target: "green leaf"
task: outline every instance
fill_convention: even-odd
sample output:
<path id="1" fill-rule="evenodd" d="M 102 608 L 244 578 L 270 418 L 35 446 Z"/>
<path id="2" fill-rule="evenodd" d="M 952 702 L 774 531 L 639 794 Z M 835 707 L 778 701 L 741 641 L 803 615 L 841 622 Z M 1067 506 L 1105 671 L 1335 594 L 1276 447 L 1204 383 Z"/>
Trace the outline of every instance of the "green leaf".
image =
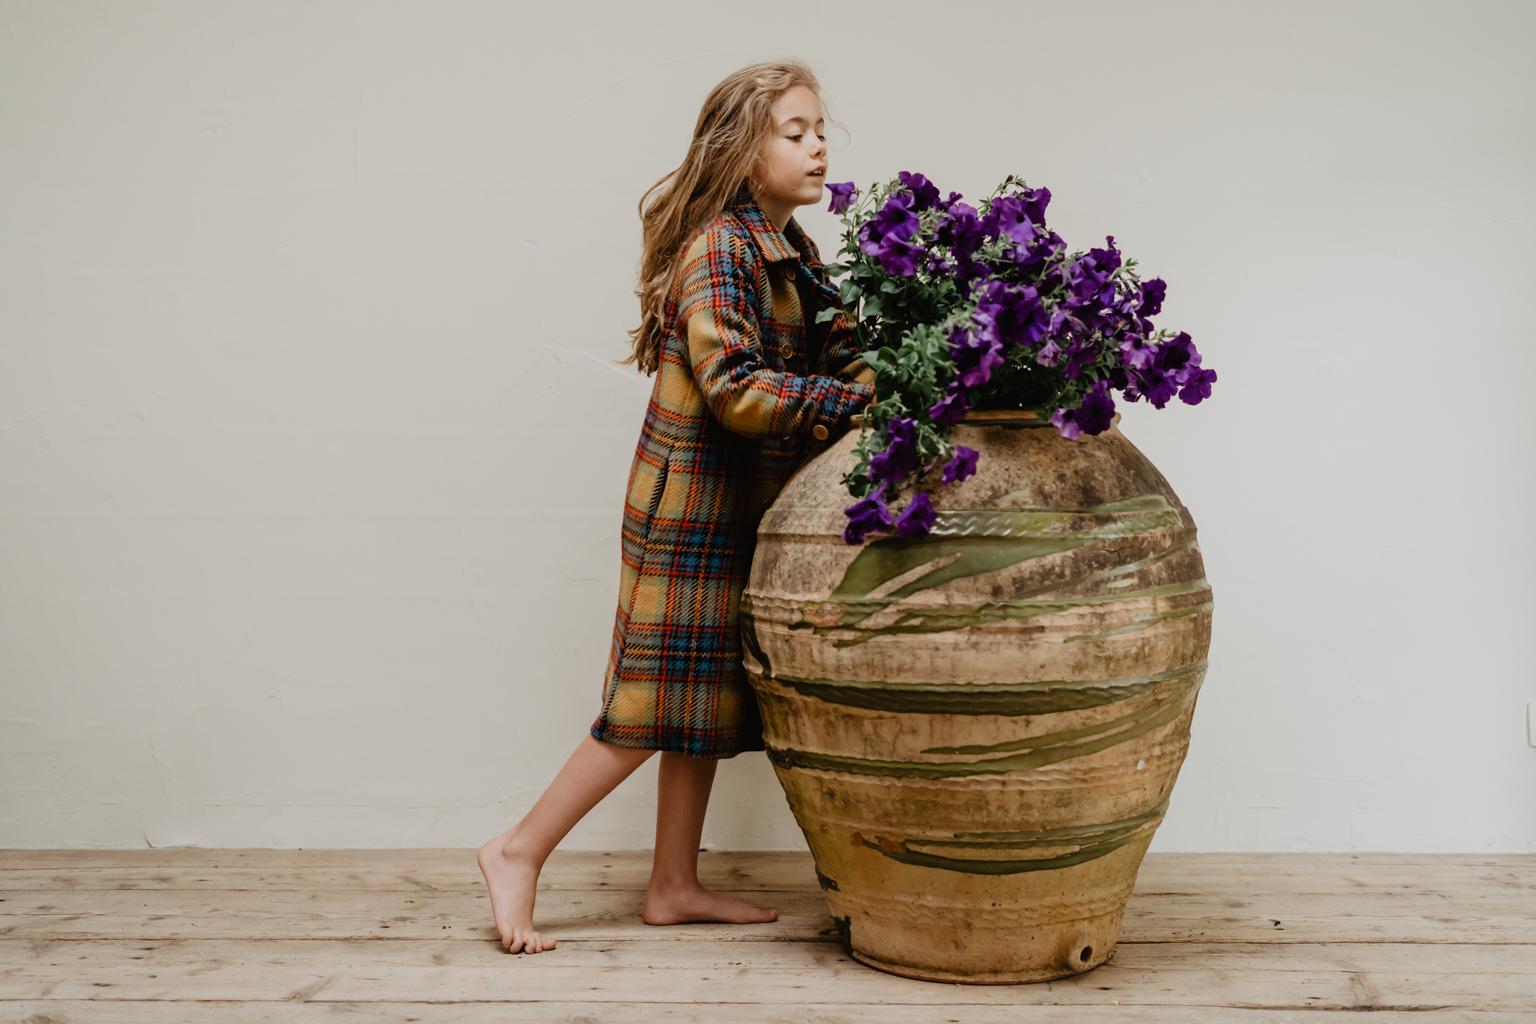
<path id="1" fill-rule="evenodd" d="M 827 307 L 816 314 L 815 323 L 823 323 L 831 320 L 843 311 L 837 307 Z"/>

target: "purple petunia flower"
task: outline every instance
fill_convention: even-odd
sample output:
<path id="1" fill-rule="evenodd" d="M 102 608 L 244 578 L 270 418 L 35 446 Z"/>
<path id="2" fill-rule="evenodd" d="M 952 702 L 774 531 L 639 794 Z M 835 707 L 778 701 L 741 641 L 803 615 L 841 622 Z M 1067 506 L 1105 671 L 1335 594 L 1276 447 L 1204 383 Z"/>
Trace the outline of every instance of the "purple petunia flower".
<path id="1" fill-rule="evenodd" d="M 962 325 L 952 329 L 949 341 L 949 351 L 956 368 L 958 380 L 963 387 L 970 389 L 978 388 L 989 380 L 992 371 L 1003 364 L 1005 360 L 1002 343 L 993 336 L 969 329 Z"/>
<path id="2" fill-rule="evenodd" d="M 1162 409 L 1177 392 L 1187 404 L 1196 404 L 1209 395 L 1210 384 L 1216 380 L 1215 374 L 1200 367 L 1201 356 L 1187 333 L 1182 331 L 1157 347 L 1148 366 L 1131 371 L 1132 387 L 1126 390 L 1130 401 L 1142 396 L 1156 408 Z"/>
<path id="3" fill-rule="evenodd" d="M 888 529 L 893 525 L 891 512 L 885 500 L 885 484 L 880 483 L 869 494 L 844 510 L 850 521 L 845 527 L 844 538 L 847 543 L 853 544 L 862 543 L 870 533 Z"/>
<path id="4" fill-rule="evenodd" d="M 1024 188 L 1017 195 L 1024 201 L 1027 214 L 1034 223 L 1044 225 L 1045 221 L 1045 211 L 1051 199 L 1051 192 L 1046 186 L 1035 188 Z"/>
<path id="5" fill-rule="evenodd" d="M 913 210 L 920 212 L 928 209 L 939 203 L 940 197 L 938 189 L 922 174 L 916 172 L 900 171 L 898 177 L 902 184 L 911 190 L 913 199 Z"/>
<path id="6" fill-rule="evenodd" d="M 886 272 L 896 276 L 912 276 L 925 249 L 909 241 L 920 229 L 920 221 L 913 209 L 914 198 L 910 192 L 897 191 L 890 194 L 883 205 L 859 230 L 859 247 L 863 252 L 880 260 Z"/>
<path id="7" fill-rule="evenodd" d="M 1119 349 L 1121 357 L 1121 363 L 1125 368 L 1140 369 L 1149 366 L 1154 358 L 1155 351 L 1148 343 L 1148 339 L 1138 334 L 1128 334 L 1120 344 Z"/>
<path id="8" fill-rule="evenodd" d="M 1177 376 L 1186 366 L 1193 367 L 1198 366 L 1200 358 L 1187 332 L 1180 331 L 1173 337 L 1159 345 L 1153 359 L 1153 367 L 1160 372 Z"/>
<path id="9" fill-rule="evenodd" d="M 1217 375 L 1214 370 L 1203 368 L 1198 368 L 1188 378 L 1179 392 L 1179 398 L 1187 404 L 1195 405 L 1204 399 L 1210 397 L 1211 386 L 1217 379 Z"/>
<path id="10" fill-rule="evenodd" d="M 886 447 L 869 458 L 869 473 L 870 479 L 898 485 L 917 465 L 918 457 L 916 440 L 917 428 L 916 420 L 910 417 L 895 417 L 888 421 L 886 427 Z"/>
<path id="11" fill-rule="evenodd" d="M 897 536 L 906 539 L 914 539 L 927 535 L 936 520 L 936 513 L 931 504 L 931 499 L 926 492 L 918 492 L 913 496 L 904 510 L 897 516 L 894 525 Z"/>
<path id="12" fill-rule="evenodd" d="M 948 427 L 960 421 L 964 413 L 968 409 L 969 399 L 964 387 L 958 380 L 951 380 L 943 396 L 929 408 L 928 415 L 931 422 L 939 427 Z"/>
<path id="13" fill-rule="evenodd" d="M 1091 390 L 1085 396 L 1081 405 L 1075 409 L 1057 409 L 1050 419 L 1064 438 L 1076 439 L 1082 434 L 1096 435 L 1109 428 L 1115 409 L 1114 403 L 1105 381 L 1101 380 L 1096 382 Z"/>
<path id="14" fill-rule="evenodd" d="M 913 198 L 909 193 L 897 191 L 890 194 L 881 208 L 868 222 L 871 240 L 877 245 L 891 238 L 907 239 L 916 234 L 920 227 L 920 221 L 913 209 Z"/>
<path id="15" fill-rule="evenodd" d="M 1048 330 L 1049 320 L 1036 288 L 1030 285 L 1015 285 L 1003 281 L 993 280 L 984 285 L 979 294 L 974 319 L 982 328 L 982 333 L 995 339 L 1003 346 L 1033 347 Z"/>
<path id="16" fill-rule="evenodd" d="M 968 204 L 956 201 L 948 206 L 944 215 L 934 227 L 934 239 L 937 244 L 950 248 L 957 258 L 963 260 L 967 259 L 984 243 L 984 236 L 976 209 Z"/>
<path id="17" fill-rule="evenodd" d="M 1064 267 L 1064 275 L 1071 292 L 1071 299 L 1076 304 L 1082 306 L 1093 304 L 1108 306 L 1113 304 L 1115 295 L 1111 273 L 1121 265 L 1121 255 L 1114 245 L 1113 235 L 1107 236 L 1108 248 L 1094 248 Z"/>
<path id="18" fill-rule="evenodd" d="M 1178 382 L 1171 376 L 1163 375 L 1154 369 L 1150 369 L 1148 376 L 1142 377 L 1140 390 L 1145 400 L 1158 409 L 1162 409 L 1178 390 Z"/>
<path id="19" fill-rule="evenodd" d="M 1067 353 L 1067 360 L 1061 367 L 1063 375 L 1068 379 L 1075 379 L 1096 362 L 1099 354 L 1097 344 L 1086 338 L 1073 338 Z"/>
<path id="20" fill-rule="evenodd" d="M 1166 283 L 1160 278 L 1153 278 L 1141 283 L 1140 289 L 1141 295 L 1141 301 L 1138 311 L 1141 316 L 1151 316 L 1157 314 L 1160 310 L 1166 294 Z"/>
<path id="21" fill-rule="evenodd" d="M 878 258 L 886 272 L 895 276 L 910 277 L 915 274 L 919 263 L 926 251 L 923 247 L 903 239 L 891 237 L 873 254 Z"/>
<path id="22" fill-rule="evenodd" d="M 1079 410 L 1078 424 L 1084 432 L 1093 436 L 1109 428 L 1115 411 L 1115 405 L 1106 383 L 1101 380 L 1088 392 Z"/>
<path id="23" fill-rule="evenodd" d="M 828 209 L 832 214 L 841 214 L 850 206 L 858 195 L 858 191 L 853 181 L 829 183 L 825 186 L 831 193 Z"/>
<path id="24" fill-rule="evenodd" d="M 936 209 L 948 213 L 954 209 L 957 205 L 967 205 L 960 202 L 964 197 L 959 191 L 951 191 L 946 198 L 940 200 L 934 204 Z"/>
<path id="25" fill-rule="evenodd" d="M 961 445 L 955 447 L 955 454 L 951 460 L 945 464 L 942 475 L 943 483 L 950 484 L 961 481 L 974 474 L 979 454 L 978 450 Z"/>
<path id="26" fill-rule="evenodd" d="M 987 214 L 981 218 L 981 226 L 986 236 L 995 239 L 1006 238 L 1016 243 L 1027 246 L 1036 239 L 1039 233 L 1036 222 L 1031 218 L 1028 204 L 1021 196 L 1003 195 L 990 204 Z"/>

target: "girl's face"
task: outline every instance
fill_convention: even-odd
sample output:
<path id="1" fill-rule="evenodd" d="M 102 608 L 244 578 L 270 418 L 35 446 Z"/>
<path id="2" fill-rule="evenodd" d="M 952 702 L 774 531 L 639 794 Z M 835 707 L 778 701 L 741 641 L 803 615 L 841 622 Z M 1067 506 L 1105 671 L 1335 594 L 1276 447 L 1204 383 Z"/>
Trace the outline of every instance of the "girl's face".
<path id="1" fill-rule="evenodd" d="M 771 112 L 773 128 L 761 151 L 759 165 L 752 177 L 757 188 L 759 204 L 782 230 L 796 207 L 820 202 L 823 196 L 827 169 L 827 152 L 824 133 L 824 120 L 817 95 L 805 86 L 795 86 L 785 92 L 774 105 Z"/>

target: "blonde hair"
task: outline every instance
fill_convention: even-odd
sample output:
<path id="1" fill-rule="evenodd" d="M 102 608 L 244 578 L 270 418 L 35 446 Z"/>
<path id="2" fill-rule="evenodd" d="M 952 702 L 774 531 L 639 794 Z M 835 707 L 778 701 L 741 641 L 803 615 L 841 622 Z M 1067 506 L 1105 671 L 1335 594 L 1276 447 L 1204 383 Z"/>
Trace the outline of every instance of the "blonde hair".
<path id="1" fill-rule="evenodd" d="M 724 210 L 745 179 L 755 193 L 757 189 L 751 178 L 760 161 L 763 145 L 773 130 L 771 107 L 787 90 L 804 85 L 821 99 L 819 82 L 807 64 L 796 60 L 753 63 L 728 75 L 709 92 L 698 115 L 691 142 L 682 163 L 649 187 L 638 202 L 643 241 L 635 294 L 640 299 L 642 322 L 628 332 L 634 350 L 617 364 L 637 363 L 640 371 L 650 376 L 658 369 L 661 346 L 668 332 L 671 295 L 681 257 L 699 229 Z M 660 191 L 647 206 L 647 198 Z"/>

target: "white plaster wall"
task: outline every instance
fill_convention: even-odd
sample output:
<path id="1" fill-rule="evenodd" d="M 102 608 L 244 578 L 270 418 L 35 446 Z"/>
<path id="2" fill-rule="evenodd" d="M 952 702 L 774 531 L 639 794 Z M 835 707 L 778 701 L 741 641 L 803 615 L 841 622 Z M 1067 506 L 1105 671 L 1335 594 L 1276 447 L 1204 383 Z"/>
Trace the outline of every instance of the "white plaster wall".
<path id="1" fill-rule="evenodd" d="M 1526 50 L 1536 24 L 1528 4 L 1285 3 L 636 5 L 444 3 L 4 3 L 0 17 L 0 846 L 472 846 L 511 822 L 536 798 L 596 715 L 616 593 L 620 498 L 651 380 L 615 366 L 634 318 L 639 193 L 679 159 L 706 89 L 743 62 L 793 54 L 813 63 L 835 117 L 830 179 L 867 182 L 911 168 L 976 198 L 1011 171 L 1053 189 L 1052 222 L 1075 248 L 1116 241 L 1171 288 L 1160 324 L 1189 330 L 1221 378 L 1204 406 L 1126 407 L 1121 428 L 1157 463 L 1195 514 L 1218 612 L 1191 749 L 1154 850 L 1536 851 L 1536 751 L 1526 741 L 1525 700 L 1536 699 L 1530 310 L 1536 84 Z M 710 848 L 802 848 L 802 839 L 761 753 L 722 763 L 704 838 Z M 646 848 L 654 828 L 655 758 L 570 833 L 566 848 Z M 838 246 L 832 216 L 807 208 L 799 216 L 830 257 Z"/>

